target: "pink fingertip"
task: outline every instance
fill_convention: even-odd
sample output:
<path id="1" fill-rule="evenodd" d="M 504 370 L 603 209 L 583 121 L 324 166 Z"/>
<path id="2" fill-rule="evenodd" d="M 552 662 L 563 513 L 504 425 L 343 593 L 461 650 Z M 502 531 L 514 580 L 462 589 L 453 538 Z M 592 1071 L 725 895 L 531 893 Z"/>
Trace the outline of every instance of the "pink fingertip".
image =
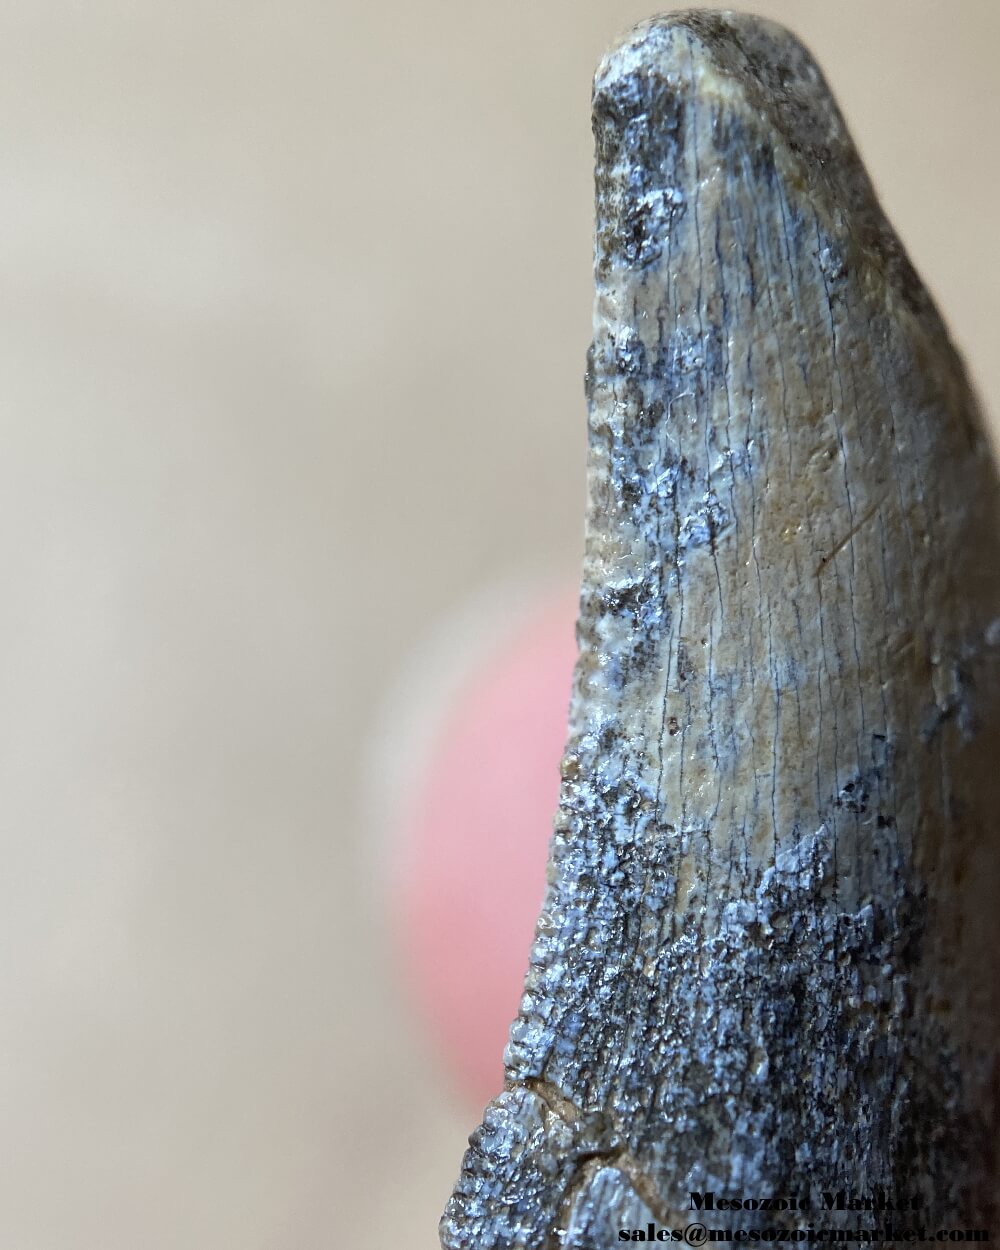
<path id="1" fill-rule="evenodd" d="M 544 894 L 547 853 L 559 790 L 559 762 L 565 742 L 575 643 L 576 600 L 564 595 L 544 602 L 470 673 L 447 708 L 426 765 L 403 812 L 404 868 L 395 881 L 395 915 L 405 977 L 447 1064 L 462 1088 L 479 1104 L 496 1095 L 503 1083 L 502 1057 L 510 1024 L 516 1014 L 538 911 Z"/>

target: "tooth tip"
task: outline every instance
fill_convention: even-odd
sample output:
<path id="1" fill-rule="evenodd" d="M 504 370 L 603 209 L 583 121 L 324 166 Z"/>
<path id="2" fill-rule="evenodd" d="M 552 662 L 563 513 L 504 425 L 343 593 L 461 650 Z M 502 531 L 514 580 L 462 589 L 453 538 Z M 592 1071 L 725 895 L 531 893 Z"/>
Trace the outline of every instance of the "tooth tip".
<path id="1" fill-rule="evenodd" d="M 749 61 L 754 70 L 761 73 L 779 66 L 784 76 L 804 74 L 810 81 L 821 82 L 822 77 L 812 56 L 793 32 L 776 22 L 745 13 L 709 10 L 690 10 L 671 13 L 646 19 L 624 32 L 602 57 L 594 77 L 595 93 L 633 74 L 643 74 L 677 67 L 676 58 L 682 57 L 685 67 L 692 59 L 696 65 L 733 70 L 741 59 Z"/>
<path id="2" fill-rule="evenodd" d="M 792 31 L 774 21 L 743 13 L 704 10 L 677 12 L 645 20 L 624 33 L 601 60 L 593 80 L 594 119 L 607 106 L 649 105 L 651 81 L 659 80 L 672 91 L 687 95 L 724 96 L 730 105 L 738 106 L 741 99 L 752 112 L 765 115 L 777 133 L 786 135 L 790 147 L 797 149 L 820 149 L 831 144 L 851 145 L 834 99 L 813 56 Z"/>

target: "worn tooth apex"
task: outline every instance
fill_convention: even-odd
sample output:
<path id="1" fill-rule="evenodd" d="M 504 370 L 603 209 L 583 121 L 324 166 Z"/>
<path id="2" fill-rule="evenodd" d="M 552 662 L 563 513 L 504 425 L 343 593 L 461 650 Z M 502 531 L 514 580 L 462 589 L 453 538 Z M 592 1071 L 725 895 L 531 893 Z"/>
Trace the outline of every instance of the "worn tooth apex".
<path id="1" fill-rule="evenodd" d="M 996 1191 L 997 1049 L 1000 864 L 1000 647 L 1000 510 L 996 477 L 959 357 L 881 210 L 820 72 L 800 44 L 773 22 L 701 11 L 644 22 L 604 58 L 595 77 L 596 208 L 594 338 L 586 368 L 589 415 L 588 505 L 576 675 L 547 892 L 523 999 L 506 1054 L 507 1088 L 488 1108 L 440 1227 L 444 1250 L 611 1246 L 622 1228 L 685 1227 L 692 1190 L 730 1196 L 885 1192 L 921 1202 L 929 1226 L 986 1229 Z M 823 1223 L 853 1229 L 859 1214 L 848 1205 Z M 798 1213 L 771 1213 L 766 1224 L 799 1223 Z"/>

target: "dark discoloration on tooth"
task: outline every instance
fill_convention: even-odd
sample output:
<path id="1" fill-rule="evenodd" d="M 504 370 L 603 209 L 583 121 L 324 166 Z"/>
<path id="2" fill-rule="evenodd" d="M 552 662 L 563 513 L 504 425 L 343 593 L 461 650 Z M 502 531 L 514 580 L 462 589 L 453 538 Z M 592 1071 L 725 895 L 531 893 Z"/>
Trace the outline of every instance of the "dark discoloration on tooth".
<path id="1" fill-rule="evenodd" d="M 928 1226 L 987 1227 L 995 1186 L 998 850 L 1000 697 L 998 491 L 974 401 L 949 338 L 882 212 L 820 73 L 801 45 L 779 27 L 750 17 L 694 12 L 640 25 L 604 60 L 595 78 L 596 206 L 594 342 L 588 359 L 589 499 L 575 688 L 547 894 L 506 1059 L 507 1085 L 474 1135 L 441 1229 L 445 1250 L 611 1246 L 620 1227 L 687 1223 L 690 1190 L 750 1195 L 884 1188 L 920 1198 Z M 856 1212 L 831 1213 L 823 1221 L 856 1226 Z"/>

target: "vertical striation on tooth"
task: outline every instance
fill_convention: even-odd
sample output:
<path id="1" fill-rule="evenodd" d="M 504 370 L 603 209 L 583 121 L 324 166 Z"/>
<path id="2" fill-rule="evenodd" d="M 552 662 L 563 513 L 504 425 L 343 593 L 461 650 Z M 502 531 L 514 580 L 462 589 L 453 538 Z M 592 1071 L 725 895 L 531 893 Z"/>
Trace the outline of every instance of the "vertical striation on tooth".
<path id="1" fill-rule="evenodd" d="M 944 327 L 884 217 L 817 65 L 786 30 L 750 16 L 698 12 L 655 19 L 638 27 L 604 59 L 595 77 L 596 215 L 594 338 L 588 361 L 589 494 L 575 685 L 545 900 L 506 1060 L 506 1086 L 474 1134 L 440 1229 L 445 1250 L 605 1248 L 621 1227 L 685 1226 L 693 1190 L 730 1196 L 805 1195 L 821 1211 L 821 1191 L 915 1196 L 926 1227 L 987 1227 L 996 1181 L 1000 758 L 1000 558 L 997 484 L 972 394 Z M 817 1222 L 857 1226 L 858 1212 L 831 1212 Z"/>

